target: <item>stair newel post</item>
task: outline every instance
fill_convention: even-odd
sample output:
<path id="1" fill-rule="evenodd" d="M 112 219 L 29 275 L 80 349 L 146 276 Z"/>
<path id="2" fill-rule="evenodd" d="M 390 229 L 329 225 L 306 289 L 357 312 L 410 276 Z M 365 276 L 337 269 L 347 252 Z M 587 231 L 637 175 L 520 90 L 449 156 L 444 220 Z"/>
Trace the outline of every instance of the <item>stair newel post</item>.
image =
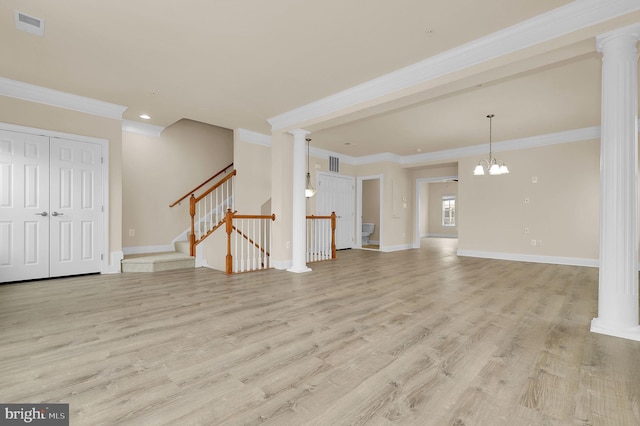
<path id="1" fill-rule="evenodd" d="M 190 256 L 195 256 L 195 247 L 196 243 L 195 230 L 195 221 L 196 203 L 195 196 L 191 193 L 190 202 L 191 229 L 189 238 L 190 244 Z"/>
<path id="2" fill-rule="evenodd" d="M 232 274 L 233 270 L 232 269 L 231 241 L 231 235 L 233 231 L 233 213 L 231 209 L 228 209 L 225 218 L 227 238 L 227 244 L 226 267 L 226 274 Z"/>
<path id="3" fill-rule="evenodd" d="M 334 259 L 336 258 L 336 241 L 335 237 L 336 223 L 336 219 L 337 217 L 335 212 L 332 212 L 331 217 L 331 258 Z"/>

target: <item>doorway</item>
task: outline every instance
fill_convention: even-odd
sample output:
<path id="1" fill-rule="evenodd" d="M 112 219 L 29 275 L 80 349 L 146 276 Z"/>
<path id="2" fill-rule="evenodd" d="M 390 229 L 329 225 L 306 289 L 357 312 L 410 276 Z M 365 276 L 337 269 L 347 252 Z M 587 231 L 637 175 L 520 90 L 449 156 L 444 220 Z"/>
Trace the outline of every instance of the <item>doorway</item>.
<path id="1" fill-rule="evenodd" d="M 445 199 L 450 200 L 453 194 L 455 200 L 457 197 L 457 188 L 458 176 L 441 176 L 443 177 L 421 178 L 416 180 L 416 215 L 414 243 L 414 248 L 420 248 L 421 244 L 421 238 L 429 237 L 452 238 L 457 238 L 457 224 L 455 221 L 453 227 L 449 227 L 443 220 L 443 204 Z M 456 189 L 449 189 L 452 184 Z M 446 188 L 441 191 L 441 187 Z"/>
<path id="2" fill-rule="evenodd" d="M 357 246 L 362 249 L 379 250 L 383 245 L 382 239 L 383 233 L 383 211 L 382 207 L 383 193 L 383 175 L 374 175 L 368 176 L 358 177 L 358 192 L 357 221 Z M 363 224 L 369 228 L 367 232 L 363 232 Z"/>

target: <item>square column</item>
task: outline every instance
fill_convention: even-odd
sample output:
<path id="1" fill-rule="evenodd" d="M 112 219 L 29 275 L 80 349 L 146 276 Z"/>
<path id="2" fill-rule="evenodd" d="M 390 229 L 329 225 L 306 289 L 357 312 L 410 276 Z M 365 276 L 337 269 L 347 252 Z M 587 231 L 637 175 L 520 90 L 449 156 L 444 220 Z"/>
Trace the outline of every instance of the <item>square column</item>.
<path id="1" fill-rule="evenodd" d="M 638 133 L 637 42 L 640 36 L 640 23 L 605 34 L 597 38 L 597 49 L 603 53 L 602 78 L 601 154 L 600 237 L 598 316 L 592 320 L 591 331 L 598 333 L 640 341 L 638 302 Z"/>

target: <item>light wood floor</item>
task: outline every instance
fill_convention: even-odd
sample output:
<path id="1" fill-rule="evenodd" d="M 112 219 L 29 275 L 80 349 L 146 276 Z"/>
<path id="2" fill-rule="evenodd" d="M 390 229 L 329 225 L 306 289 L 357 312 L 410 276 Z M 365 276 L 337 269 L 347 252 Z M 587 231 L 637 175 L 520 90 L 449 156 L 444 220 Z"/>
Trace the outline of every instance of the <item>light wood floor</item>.
<path id="1" fill-rule="evenodd" d="M 596 315 L 597 269 L 455 257 L 456 240 L 424 240 L 422 249 L 391 253 L 361 250 L 341 251 L 336 261 L 313 264 L 311 273 L 295 274 L 275 270 L 228 277 L 207 269 L 81 277 L 0 286 L 0 402 L 69 402 L 72 425 L 242 425 L 246 424 L 293 425 L 640 425 L 640 343 L 589 333 L 590 320 Z"/>

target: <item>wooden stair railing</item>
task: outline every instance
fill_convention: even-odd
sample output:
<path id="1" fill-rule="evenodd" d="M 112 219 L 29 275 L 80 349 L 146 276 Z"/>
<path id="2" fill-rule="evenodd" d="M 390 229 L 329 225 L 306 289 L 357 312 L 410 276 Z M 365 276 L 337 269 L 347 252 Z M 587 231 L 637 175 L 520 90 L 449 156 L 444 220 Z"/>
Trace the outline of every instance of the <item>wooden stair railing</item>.
<path id="1" fill-rule="evenodd" d="M 227 252 L 225 266 L 225 273 L 230 274 L 241 272 L 246 272 L 270 268 L 271 234 L 271 224 L 276 218 L 275 214 L 270 215 L 239 215 L 235 212 L 228 210 L 225 216 L 225 220 L 227 237 Z M 233 223 L 234 220 L 240 220 L 250 229 L 241 229 Z M 232 240 L 232 236 L 235 231 L 235 239 Z"/>
<path id="2" fill-rule="evenodd" d="M 219 171 L 211 177 L 209 178 L 192 190 L 188 192 L 177 200 L 168 206 L 171 208 L 177 205 L 187 198 L 194 194 L 200 189 L 217 177 L 224 173 L 233 166 L 234 163 L 232 163 L 227 166 Z"/>
<path id="3" fill-rule="evenodd" d="M 221 226 L 225 220 L 225 211 L 234 209 L 233 184 L 233 178 L 238 172 L 234 169 L 231 173 L 197 197 L 192 193 L 190 197 L 190 214 L 191 220 L 189 241 L 190 243 L 190 255 L 195 257 L 196 246 Z M 197 223 L 198 229 L 195 228 Z"/>
<path id="4" fill-rule="evenodd" d="M 335 241 L 336 219 L 337 217 L 334 211 L 330 216 L 316 216 L 314 215 L 306 216 L 307 222 L 307 246 L 306 259 L 307 263 L 332 259 L 336 259 L 336 245 Z"/>

